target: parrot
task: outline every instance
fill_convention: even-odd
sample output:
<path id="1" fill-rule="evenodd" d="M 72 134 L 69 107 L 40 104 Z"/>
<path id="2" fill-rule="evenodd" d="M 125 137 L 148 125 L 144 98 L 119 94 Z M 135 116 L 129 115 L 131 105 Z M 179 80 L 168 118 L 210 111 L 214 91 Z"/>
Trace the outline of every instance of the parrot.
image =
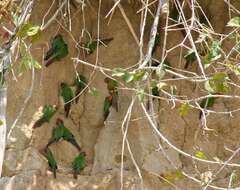
<path id="1" fill-rule="evenodd" d="M 46 67 L 47 67 L 52 64 L 52 63 L 56 61 L 60 61 L 63 58 L 67 56 L 69 52 L 68 51 L 68 46 L 63 39 L 62 35 L 58 34 L 53 38 L 53 39 L 51 43 L 51 48 L 48 50 L 46 55 L 44 59 L 46 62 Z"/>
<path id="2" fill-rule="evenodd" d="M 87 84 L 87 80 L 83 75 L 79 75 L 75 80 L 74 82 L 74 86 L 76 86 L 75 96 L 76 98 L 76 103 L 78 103 L 79 97 L 79 95 L 86 86 Z"/>
<path id="3" fill-rule="evenodd" d="M 107 85 L 107 88 L 110 96 L 112 96 L 112 105 L 116 110 L 118 113 L 118 82 L 114 80 L 107 77 L 107 78 L 104 79 L 104 81 Z"/>
<path id="4" fill-rule="evenodd" d="M 45 105 L 42 111 L 42 115 L 40 119 L 36 121 L 34 125 L 33 124 L 33 128 L 37 128 L 42 126 L 44 123 L 49 122 L 49 120 L 53 117 L 56 112 L 56 107 L 51 105 Z"/>
<path id="5" fill-rule="evenodd" d="M 55 143 L 60 141 L 61 138 L 63 138 L 64 132 L 65 129 L 63 128 L 65 128 L 62 120 L 58 118 L 56 122 L 57 127 L 56 125 L 55 129 L 54 127 L 52 133 L 52 137 L 50 141 L 48 143 L 46 147 L 48 148 L 51 144 Z"/>
<path id="6" fill-rule="evenodd" d="M 77 176 L 80 172 L 85 166 L 86 165 L 86 161 L 85 156 L 86 156 L 85 152 L 81 152 L 74 160 L 72 164 L 73 172 L 74 172 L 73 174 L 75 179 L 77 179 Z"/>
<path id="7" fill-rule="evenodd" d="M 203 99 L 200 104 L 200 107 L 204 109 L 208 108 L 213 107 L 213 106 L 215 102 L 215 99 L 217 99 L 213 97 L 210 97 Z M 201 119 L 203 112 L 202 114 L 202 110 L 201 112 L 200 110 L 199 119 Z"/>
<path id="8" fill-rule="evenodd" d="M 58 168 L 57 163 L 53 155 L 53 154 L 49 148 L 47 148 L 46 151 L 46 157 L 48 161 L 48 164 L 50 168 L 54 175 L 54 178 L 56 178 L 56 172 Z"/>
<path id="9" fill-rule="evenodd" d="M 104 109 L 103 107 L 104 115 L 104 122 L 106 120 L 110 112 L 109 110 L 112 105 L 112 103 L 113 97 L 111 96 L 107 96 L 104 101 Z"/>
<path id="10" fill-rule="evenodd" d="M 91 54 L 97 49 L 98 41 L 99 40 L 92 40 L 88 42 L 85 46 L 85 47 L 87 50 L 87 54 Z M 99 44 L 99 45 L 103 45 L 106 44 L 106 45 L 112 41 L 114 39 L 112 38 L 107 38 L 103 39 L 100 39 Z"/>
<path id="11" fill-rule="evenodd" d="M 64 127 L 63 132 L 63 136 L 62 136 L 64 140 L 70 143 L 77 148 L 80 153 L 81 149 L 81 148 L 77 142 L 74 136 L 70 130 L 68 128 Z"/>
<path id="12" fill-rule="evenodd" d="M 61 83 L 61 96 L 63 97 L 64 103 L 64 108 L 66 116 L 67 117 L 68 117 L 70 110 L 72 101 L 74 97 L 74 95 L 73 91 L 70 86 L 69 86 L 65 83 Z"/>

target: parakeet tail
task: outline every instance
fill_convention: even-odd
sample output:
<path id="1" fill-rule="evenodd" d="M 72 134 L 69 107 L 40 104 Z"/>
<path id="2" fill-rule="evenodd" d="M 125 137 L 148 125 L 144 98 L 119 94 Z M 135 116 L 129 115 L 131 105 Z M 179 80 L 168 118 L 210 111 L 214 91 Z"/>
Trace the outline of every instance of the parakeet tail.
<path id="1" fill-rule="evenodd" d="M 51 65 L 55 60 L 55 57 L 50 58 L 46 63 L 45 66 L 47 67 Z"/>
<path id="2" fill-rule="evenodd" d="M 44 61 L 46 61 L 53 55 L 54 51 L 52 48 L 48 50 L 46 56 L 44 57 Z"/>
<path id="3" fill-rule="evenodd" d="M 81 147 L 79 145 L 76 141 L 75 139 L 71 139 L 69 142 L 78 149 L 79 153 L 81 151 Z"/>
<path id="4" fill-rule="evenodd" d="M 41 118 L 35 122 L 33 126 L 33 129 L 41 127 L 45 121 L 43 120 L 45 119 Z"/>
<path id="5" fill-rule="evenodd" d="M 54 177 L 56 180 L 56 169 L 54 167 L 53 172 Z"/>
<path id="6" fill-rule="evenodd" d="M 115 92 L 112 96 L 113 96 L 112 101 L 112 105 L 118 113 L 118 96 Z"/>
<path id="7" fill-rule="evenodd" d="M 71 106 L 71 102 L 70 102 L 66 104 L 65 104 L 64 108 L 66 117 L 70 116 L 69 115 Z"/>

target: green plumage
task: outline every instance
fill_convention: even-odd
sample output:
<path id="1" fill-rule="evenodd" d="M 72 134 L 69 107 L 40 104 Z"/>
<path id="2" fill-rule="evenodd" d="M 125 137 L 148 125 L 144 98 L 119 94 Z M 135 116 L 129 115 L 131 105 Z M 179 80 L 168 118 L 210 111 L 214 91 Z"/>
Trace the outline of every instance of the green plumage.
<path id="1" fill-rule="evenodd" d="M 62 139 L 70 143 L 74 146 L 80 151 L 81 151 L 81 149 L 74 136 L 70 130 L 64 126 L 64 124 L 62 120 L 61 119 L 57 119 L 57 125 L 53 130 L 52 134 L 52 138 L 51 139 L 47 145 L 48 148 L 51 144 L 56 143 L 60 141 Z"/>
<path id="2" fill-rule="evenodd" d="M 70 110 L 72 101 L 74 97 L 74 94 L 71 88 L 67 84 L 63 83 L 61 83 L 61 96 L 63 97 L 64 103 L 64 108 L 66 115 L 66 117 L 68 117 Z"/>
<path id="3" fill-rule="evenodd" d="M 82 171 L 80 170 L 83 170 L 86 165 L 86 162 L 84 153 L 80 153 L 74 160 L 72 164 L 72 166 L 74 173 L 74 178 L 76 179 L 78 174 Z"/>
<path id="4" fill-rule="evenodd" d="M 112 96 L 109 96 L 105 98 L 104 103 L 103 109 L 104 115 L 104 122 L 106 120 L 110 112 L 110 108 L 112 105 L 112 98 L 113 100 Z"/>
<path id="5" fill-rule="evenodd" d="M 87 84 L 87 80 L 83 75 L 79 75 L 75 80 L 74 82 L 74 86 L 76 86 L 75 96 L 76 98 L 76 103 L 78 103 L 79 97 L 79 95 L 86 86 Z"/>
<path id="6" fill-rule="evenodd" d="M 57 163 L 53 155 L 53 154 L 50 149 L 47 148 L 46 151 L 46 157 L 48 161 L 48 164 L 50 168 L 53 173 L 55 178 L 56 178 L 56 172 L 58 168 Z"/>
<path id="7" fill-rule="evenodd" d="M 64 128 L 65 128 L 63 123 L 62 120 L 58 119 L 57 121 L 57 125 L 54 129 L 53 127 L 52 133 L 52 137 L 50 141 L 48 142 L 47 147 L 54 143 L 55 143 L 59 142 L 62 137 L 63 137 L 64 133 Z"/>
<path id="8" fill-rule="evenodd" d="M 33 124 L 33 128 L 37 128 L 43 126 L 41 125 L 47 122 L 49 122 L 49 120 L 53 117 L 56 112 L 56 107 L 55 107 L 51 105 L 48 105 L 44 106 L 44 107 L 42 111 L 42 115 L 40 119 L 36 121 L 34 125 Z"/>
<path id="9" fill-rule="evenodd" d="M 81 151 L 81 149 L 74 136 L 68 128 L 64 127 L 63 136 L 62 136 L 64 140 L 68 141 L 70 143 L 74 146 L 80 151 Z"/>
<path id="10" fill-rule="evenodd" d="M 51 47 L 48 51 L 44 59 L 46 62 L 47 60 L 46 65 L 47 67 L 55 61 L 59 61 L 63 58 L 67 56 L 69 52 L 68 51 L 68 47 L 63 38 L 60 34 L 57 34 L 53 39 L 51 43 Z"/>

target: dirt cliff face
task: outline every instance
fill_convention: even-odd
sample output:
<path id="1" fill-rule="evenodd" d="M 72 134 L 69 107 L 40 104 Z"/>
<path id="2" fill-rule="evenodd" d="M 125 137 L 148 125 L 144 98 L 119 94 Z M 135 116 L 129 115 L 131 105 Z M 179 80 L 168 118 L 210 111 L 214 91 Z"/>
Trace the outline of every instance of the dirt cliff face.
<path id="1" fill-rule="evenodd" d="M 56 19 L 42 34 L 41 39 L 32 47 L 32 53 L 40 63 L 44 65 L 43 56 L 46 52 L 51 38 L 59 32 L 63 35 L 69 46 L 69 55 L 64 60 L 53 64 L 47 68 L 43 66 L 41 70 L 30 71 L 14 80 L 13 76 L 9 74 L 8 85 L 8 100 L 7 121 L 8 127 L 12 126 L 24 106 L 24 111 L 17 122 L 11 137 L 8 141 L 4 166 L 3 177 L 0 181 L 0 189 L 9 190 L 13 189 L 20 190 L 61 190 L 100 189 L 109 190 L 120 189 L 121 158 L 123 141 L 123 131 L 122 124 L 132 99 L 133 91 L 119 89 L 119 110 L 111 109 L 110 114 L 105 123 L 103 116 L 103 102 L 108 93 L 104 80 L 105 76 L 103 72 L 80 63 L 76 64 L 71 58 L 76 57 L 93 64 L 97 61 L 102 66 L 108 68 L 127 68 L 137 63 L 139 59 L 139 51 L 138 46 L 118 7 L 109 21 L 105 16 L 114 4 L 110 1 L 103 1 L 100 13 L 100 19 L 98 20 L 98 1 L 93 1 L 81 11 L 81 6 L 77 9 L 71 8 L 72 14 L 71 31 L 65 14 L 60 14 Z M 143 113 L 140 103 L 137 99 L 134 104 L 129 125 L 127 129 L 127 139 L 129 144 L 125 144 L 123 160 L 123 174 L 124 178 L 123 189 L 132 189 L 137 190 L 141 188 L 141 181 L 135 165 L 139 167 L 143 181 L 144 189 L 155 190 L 173 189 L 173 186 L 161 180 L 162 176 L 173 175 L 180 169 L 190 173 L 202 173 L 219 168 L 218 165 L 196 162 L 180 154 L 157 136 Z M 217 157 L 222 160 L 228 159 L 231 153 L 224 148 L 237 149 L 239 134 L 239 118 L 236 113 L 231 117 L 227 115 L 209 115 L 208 120 L 208 127 L 216 130 L 214 132 L 201 130 L 198 111 L 192 111 L 184 120 L 179 114 L 178 108 L 172 109 L 172 102 L 159 101 L 155 100 L 154 107 L 160 130 L 172 144 L 191 155 L 200 150 L 206 154 L 208 158 Z M 79 154 L 70 144 L 63 142 L 50 146 L 59 164 L 59 168 L 56 180 L 48 170 L 47 160 L 42 156 L 42 151 L 50 139 L 57 118 L 62 118 L 66 127 L 72 131 L 78 142 L 87 156 L 87 166 L 76 181 L 72 176 L 71 169 L 72 160 Z M 59 88 L 61 81 L 71 84 L 76 76 L 76 71 L 90 79 L 89 86 L 94 87 L 99 91 L 99 96 L 91 96 L 87 90 L 82 94 L 78 103 L 73 105 L 68 119 L 64 116 L 64 112 L 59 99 Z M 215 30 L 219 32 L 228 32 L 225 26 L 228 21 L 227 4 L 221 1 L 201 1 L 202 7 L 208 14 Z M 85 57 L 83 56 L 81 47 L 77 47 L 77 43 L 88 40 L 87 31 L 96 39 L 98 35 L 98 23 L 100 38 L 114 38 L 106 47 L 100 46 L 99 51 Z M 47 16 L 45 14 L 53 2 L 46 0 L 36 0 L 31 18 L 32 23 L 41 25 L 45 15 L 47 21 L 58 8 L 55 3 Z M 136 14 L 139 8 L 136 1 L 126 1 L 121 3 L 137 35 L 139 34 L 140 13 Z M 40 128 L 32 129 L 34 122 L 39 118 L 42 107 L 47 104 L 58 105 L 58 112 L 50 121 Z M 191 97 L 202 93 L 191 84 L 179 80 L 176 84 L 179 91 Z M 200 189 L 200 184 L 180 176 L 174 183 L 181 189 Z M 174 31 L 168 34 L 168 49 L 178 44 L 183 38 L 181 32 Z M 179 67 L 180 60 L 184 62 L 184 58 L 179 56 L 182 49 L 177 49 L 168 56 L 168 61 L 172 66 Z M 239 101 L 217 101 L 213 108 L 224 110 L 235 107 L 239 104 Z M 146 33 L 144 37 L 144 49 L 146 49 L 152 21 L 150 18 L 147 22 Z M 223 176 L 215 183 L 227 186 L 229 180 Z M 161 58 L 161 46 L 157 50 L 156 58 Z M 164 14 L 159 25 L 164 26 Z M 30 92 L 31 96 L 28 102 L 24 103 Z M 234 2 L 234 6 L 240 8 L 240 3 Z M 224 44 L 227 49 L 232 44 Z M 225 177 L 230 173 L 225 170 Z M 192 70 L 198 70 L 193 65 Z M 237 162 L 237 157 L 232 161 Z"/>

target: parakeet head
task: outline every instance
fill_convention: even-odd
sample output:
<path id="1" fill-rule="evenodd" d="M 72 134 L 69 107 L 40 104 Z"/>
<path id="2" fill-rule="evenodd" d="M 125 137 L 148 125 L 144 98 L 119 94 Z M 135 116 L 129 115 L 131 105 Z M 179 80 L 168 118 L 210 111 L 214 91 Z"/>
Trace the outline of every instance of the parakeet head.
<path id="1" fill-rule="evenodd" d="M 57 34 L 54 38 L 53 40 L 62 40 L 63 38 L 61 34 Z"/>
<path id="2" fill-rule="evenodd" d="M 63 124 L 63 120 L 59 118 L 57 118 L 56 124 L 58 125 Z"/>
<path id="3" fill-rule="evenodd" d="M 63 82 L 60 84 L 61 88 L 63 88 L 67 86 L 67 84 Z"/>

